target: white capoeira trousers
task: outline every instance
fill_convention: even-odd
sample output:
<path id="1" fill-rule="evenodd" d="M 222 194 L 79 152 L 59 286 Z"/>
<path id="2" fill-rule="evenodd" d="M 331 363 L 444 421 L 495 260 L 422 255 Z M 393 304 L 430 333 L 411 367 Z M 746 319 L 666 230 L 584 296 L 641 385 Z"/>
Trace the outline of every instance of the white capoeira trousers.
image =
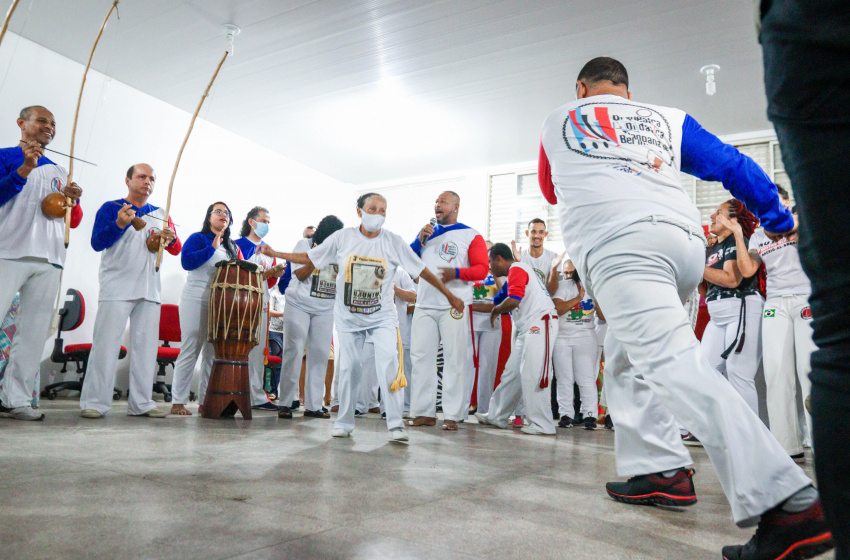
<path id="1" fill-rule="evenodd" d="M 736 352 L 737 347 L 729 354 L 727 359 L 721 358 L 724 351 L 735 341 L 739 331 L 739 321 L 741 306 L 741 299 L 731 298 L 709 302 L 709 311 L 711 318 L 705 329 L 701 342 L 705 355 L 713 367 L 721 373 L 725 373 L 726 377 L 754 412 L 758 415 L 758 398 L 755 380 L 762 358 L 762 335 L 761 331 L 763 304 L 761 296 L 746 296 L 746 325 L 742 330 L 745 336 L 744 344 L 741 353 Z"/>
<path id="2" fill-rule="evenodd" d="M 361 358 L 361 365 L 362 373 L 356 399 L 355 410 L 365 414 L 369 409 L 379 407 L 379 396 L 380 382 L 377 375 L 374 344 L 371 339 L 367 339 L 364 343 Z"/>
<path id="3" fill-rule="evenodd" d="M 258 344 L 252 348 L 248 355 L 249 371 L 249 382 L 251 397 L 251 406 L 257 406 L 270 402 L 264 390 L 265 358 L 264 350 L 266 346 L 266 341 L 268 325 L 268 310 L 264 308 L 261 318 L 258 339 Z"/>
<path id="4" fill-rule="evenodd" d="M 323 314 L 309 314 L 291 305 L 287 305 L 284 315 L 284 346 L 282 360 L 280 390 L 280 403 L 288 407 L 293 401 L 298 399 L 299 383 L 302 359 L 306 345 L 305 405 L 305 410 L 318 411 L 322 409 L 325 386 L 325 380 L 330 349 L 332 344 L 334 320 L 333 313 Z"/>
<path id="5" fill-rule="evenodd" d="M 207 342 L 208 330 L 208 299 L 200 300 L 181 298 L 179 305 L 179 315 L 182 341 L 179 354 L 175 363 L 172 387 L 172 404 L 187 404 L 189 400 L 190 390 L 195 369 L 199 356 L 201 356 L 201 365 L 199 393 L 199 403 L 203 405 L 205 395 L 214 359 L 214 352 L 212 344 Z"/>
<path id="6" fill-rule="evenodd" d="M 337 332 L 337 345 L 335 349 L 335 360 L 339 405 L 339 414 L 333 426 L 350 432 L 354 430 L 354 415 L 358 391 L 364 381 L 362 364 L 363 350 L 367 333 L 374 342 L 376 371 L 380 384 L 380 388 L 387 426 L 390 430 L 403 428 L 402 410 L 404 397 L 402 390 L 395 392 L 390 390 L 398 375 L 399 359 L 399 336 L 396 327 L 382 326 L 355 332 Z"/>
<path id="7" fill-rule="evenodd" d="M 129 344 L 130 371 L 127 415 L 141 415 L 157 407 L 152 398 L 152 389 L 157 369 L 156 360 L 160 314 L 160 304 L 145 300 L 128 301 L 103 301 L 99 303 L 94 329 L 92 346 L 85 378 L 80 397 L 80 410 L 93 409 L 105 415 L 112 407 L 114 385 L 121 343 L 128 320 L 130 321 Z"/>
<path id="8" fill-rule="evenodd" d="M 478 357 L 477 380 L 477 412 L 484 414 L 488 413 L 490 400 L 494 390 L 495 381 L 502 335 L 500 328 L 499 330 L 473 331 L 475 343 L 474 350 Z"/>
<path id="9" fill-rule="evenodd" d="M 403 389 L 404 393 L 403 404 L 404 402 L 403 409 L 405 415 L 409 415 L 411 403 L 411 392 L 413 371 L 412 370 L 412 364 L 410 356 L 410 346 L 403 346 L 403 365 L 407 383 L 407 387 Z"/>
<path id="10" fill-rule="evenodd" d="M 755 525 L 760 515 L 812 483 L 793 461 L 735 389 L 711 365 L 693 332 L 684 303 L 703 276 L 705 248 L 702 239 L 670 224 L 645 222 L 624 227 L 614 238 L 596 247 L 588 256 L 586 285 L 605 312 L 609 330 L 606 340 L 606 392 L 616 430 L 615 435 L 617 470 L 620 476 L 633 476 L 675 469 L 693 463 L 679 434 L 677 418 L 703 443 L 731 506 L 733 518 L 741 526 Z"/>
<path id="11" fill-rule="evenodd" d="M 552 417 L 551 404 L 551 389 L 548 383 L 541 389 L 541 381 L 545 376 L 551 383 L 552 369 L 552 355 L 559 326 L 557 316 L 553 314 L 547 322 L 542 319 L 535 320 L 524 332 L 517 332 L 518 328 L 514 324 L 512 335 L 512 352 L 503 372 L 500 383 L 491 397 L 487 414 L 488 419 L 500 423 L 507 422 L 508 418 L 516 409 L 521 396 L 524 402 L 526 424 L 537 428 L 545 434 L 555 434 L 556 430 Z"/>
<path id="12" fill-rule="evenodd" d="M 43 259 L 0 259 L 0 316 L 5 316 L 9 309 L 16 294 L 20 292 L 19 313 L 15 321 L 16 332 L 12 343 L 0 393 L 0 401 L 7 407 L 15 408 L 31 406 L 33 398 L 33 387 L 40 363 L 46 339 L 49 335 L 54 302 L 59 286 L 60 270 Z"/>
<path id="13" fill-rule="evenodd" d="M 468 346 L 470 342 L 470 325 L 465 313 L 471 313 L 469 309 L 464 310 L 464 316 L 458 319 L 453 318 L 450 309 L 441 310 L 416 308 L 412 319 L 411 336 L 411 358 L 414 383 L 412 387 L 411 408 L 411 416 L 436 417 L 437 373 L 437 357 L 439 345 L 442 339 L 444 362 L 442 380 L 442 409 L 446 420 L 462 421 L 468 416 L 468 378 L 471 373 L 468 363 Z"/>
<path id="14" fill-rule="evenodd" d="M 595 330 L 588 330 L 587 334 L 568 338 L 560 337 L 555 341 L 553 353 L 553 363 L 554 373 L 557 380 L 557 398 L 560 416 L 573 416 L 574 412 L 574 382 L 579 387 L 581 402 L 581 412 L 584 417 L 596 417 L 598 413 L 598 393 L 596 383 L 598 371 L 598 348 Z"/>
<path id="15" fill-rule="evenodd" d="M 803 452 L 804 441 L 810 441 L 811 418 L 806 411 L 803 425 L 798 415 L 797 381 L 801 390 L 800 400 L 804 401 L 811 389 L 809 374 L 811 370 L 811 354 L 816 348 L 812 338 L 811 316 L 807 295 L 790 295 L 770 298 L 765 302 L 764 317 L 762 322 L 764 371 L 767 389 L 766 398 L 771 431 L 789 455 L 795 455 Z"/>

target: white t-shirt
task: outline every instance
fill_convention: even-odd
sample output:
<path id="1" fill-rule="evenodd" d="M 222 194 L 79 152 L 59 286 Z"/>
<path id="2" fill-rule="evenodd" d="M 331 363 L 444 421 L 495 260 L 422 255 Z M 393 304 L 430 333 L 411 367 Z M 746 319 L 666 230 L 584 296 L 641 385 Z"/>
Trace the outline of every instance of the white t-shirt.
<path id="1" fill-rule="evenodd" d="M 595 302 L 585 294 L 585 298 L 565 313 L 559 316 L 559 327 L 558 338 L 568 339 L 578 336 L 586 336 L 592 333 L 595 334 Z M 579 290 L 575 280 L 567 280 L 560 276 L 558 288 L 552 299 L 559 299 L 565 302 L 579 296 Z"/>
<path id="2" fill-rule="evenodd" d="M 763 229 L 758 229 L 749 240 L 749 250 L 756 250 L 765 264 L 766 272 L 766 290 L 768 298 L 790 295 L 800 295 L 807 296 L 811 294 L 811 284 L 801 265 L 796 241 L 789 241 L 786 237 L 776 241 L 772 241 L 765 235 Z"/>
<path id="3" fill-rule="evenodd" d="M 355 332 L 381 326 L 398 327 L 398 319 L 394 299 L 392 273 L 399 265 L 413 277 L 418 277 L 425 266 L 405 241 L 399 236 L 385 229 L 381 230 L 376 238 L 365 238 L 358 226 L 339 230 L 326 239 L 321 245 L 310 250 L 308 255 L 315 267 L 321 268 L 331 263 L 340 264 L 337 279 L 337 288 L 334 312 L 335 326 L 339 332 Z"/>
<path id="4" fill-rule="evenodd" d="M 147 224 L 144 230 L 137 231 L 132 227 L 128 227 L 116 242 L 102 251 L 99 272 L 99 301 L 130 301 L 142 299 L 157 303 L 161 301 L 160 295 L 161 289 L 160 274 L 155 270 L 156 254 L 147 250 L 146 241 L 155 232 L 160 232 L 163 224 L 164 209 L 158 208 L 140 217 Z"/>
<path id="5" fill-rule="evenodd" d="M 46 196 L 54 192 L 61 192 L 67 183 L 68 173 L 63 167 L 53 164 L 45 164 L 36 168 L 29 174 L 21 192 L 0 207 L 0 259 L 41 258 L 54 265 L 64 266 L 66 251 L 64 244 L 64 220 L 60 218 L 54 219 L 47 218 L 41 211 L 41 202 Z"/>
<path id="6" fill-rule="evenodd" d="M 276 265 L 276 258 L 267 256 L 255 251 L 253 255 L 247 260 L 261 267 L 261 272 L 265 272 L 267 271 Z M 268 284 L 271 279 L 262 281 L 263 289 L 263 303 L 264 307 L 270 302 L 270 290 Z M 259 245 L 259 243 L 255 243 L 255 245 Z"/>
<path id="7" fill-rule="evenodd" d="M 492 304 L 495 296 L 499 290 L 492 274 L 490 274 L 482 281 L 476 282 L 473 286 L 473 299 L 472 303 L 488 303 Z M 490 321 L 490 312 L 473 312 L 473 328 L 477 331 L 486 331 L 501 330 L 500 317 L 495 322 L 495 327 L 491 326 Z"/>
<path id="8" fill-rule="evenodd" d="M 408 302 L 399 297 L 395 296 L 394 298 L 399 324 L 399 331 L 403 347 L 409 347 L 410 343 L 412 319 L 412 314 L 407 314 Z M 393 279 L 396 286 L 400 289 L 408 291 L 416 291 L 416 285 L 413 281 L 408 273 L 401 267 L 397 267 Z"/>
<path id="9" fill-rule="evenodd" d="M 285 304 L 285 296 L 279 292 L 279 284 L 270 290 L 270 310 L 284 312 Z M 284 333 L 284 318 L 282 317 L 270 317 L 269 330 L 272 332 Z"/>
<path id="10" fill-rule="evenodd" d="M 429 269 L 436 277 L 440 277 L 440 268 L 468 268 L 470 264 L 468 251 L 473 239 L 480 235 L 476 230 L 466 227 L 461 224 L 455 224 L 456 229 L 450 229 L 428 239 L 421 249 L 420 254 L 422 260 Z M 451 306 L 447 298 L 433 286 L 427 283 L 422 283 L 418 296 L 416 306 L 425 309 L 449 309 Z M 466 304 L 472 303 L 472 282 L 459 279 L 455 279 L 445 283 L 446 287 Z"/>
<path id="11" fill-rule="evenodd" d="M 231 260 L 222 242 L 210 258 L 199 267 L 188 272 L 187 279 L 182 292 L 181 299 L 200 301 L 208 301 L 210 293 L 210 288 L 216 274 L 215 264 L 221 261 Z"/>
<path id="12" fill-rule="evenodd" d="M 637 102 L 613 95 L 600 95 L 570 102 L 553 111 L 544 122 L 541 139 L 550 166 L 566 248 L 582 278 L 587 278 L 586 261 L 588 253 L 595 247 L 613 237 L 623 228 L 649 216 L 664 216 L 700 228 L 700 214 L 680 180 L 682 128 L 687 113 L 680 110 Z"/>
<path id="13" fill-rule="evenodd" d="M 286 293 L 288 304 L 306 313 L 314 315 L 321 315 L 333 313 L 336 290 L 336 280 L 339 270 L 337 263 L 331 263 L 320 269 L 315 269 L 309 277 L 303 281 L 299 281 L 294 272 L 304 265 L 291 263 L 293 275 Z M 292 252 L 297 253 L 307 252 L 314 246 L 311 238 L 305 238 L 298 241 Z"/>
<path id="14" fill-rule="evenodd" d="M 545 315 L 556 315 L 556 310 L 548 292 L 542 281 L 530 265 L 520 262 L 514 262 L 509 269 L 509 298 L 512 286 L 510 272 L 513 268 L 521 268 L 529 277 L 524 293 L 517 309 L 512 312 L 511 316 L 518 333 L 522 333 L 528 329 Z"/>
<path id="15" fill-rule="evenodd" d="M 543 252 L 540 257 L 532 257 L 530 249 L 523 252 L 520 261 L 530 265 L 545 284 L 547 283 L 549 274 L 551 270 L 551 266 L 553 261 L 557 256 L 555 252 L 544 248 Z"/>

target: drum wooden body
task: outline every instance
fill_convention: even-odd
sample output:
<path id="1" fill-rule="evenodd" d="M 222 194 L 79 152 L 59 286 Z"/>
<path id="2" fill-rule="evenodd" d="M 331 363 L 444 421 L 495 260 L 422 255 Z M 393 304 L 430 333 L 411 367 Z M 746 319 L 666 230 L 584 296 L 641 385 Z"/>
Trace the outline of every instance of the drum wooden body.
<path id="1" fill-rule="evenodd" d="M 217 263 L 209 300 L 208 340 L 214 345 L 215 358 L 205 399 L 203 417 L 208 418 L 217 418 L 221 416 L 232 416 L 238 408 L 245 419 L 251 419 L 251 408 L 248 366 L 248 354 L 255 345 L 259 343 L 258 337 L 263 305 L 262 267 L 246 261 L 232 260 Z"/>

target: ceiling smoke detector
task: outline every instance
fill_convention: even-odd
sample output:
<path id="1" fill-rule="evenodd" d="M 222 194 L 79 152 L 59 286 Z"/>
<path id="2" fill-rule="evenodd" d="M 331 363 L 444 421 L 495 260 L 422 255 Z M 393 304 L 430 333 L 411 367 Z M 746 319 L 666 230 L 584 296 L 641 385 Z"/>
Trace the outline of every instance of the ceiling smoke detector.
<path id="1" fill-rule="evenodd" d="M 715 73 L 720 70 L 720 66 L 715 64 L 704 65 L 699 72 L 706 76 L 706 94 L 710 96 L 714 95 L 716 92 Z"/>

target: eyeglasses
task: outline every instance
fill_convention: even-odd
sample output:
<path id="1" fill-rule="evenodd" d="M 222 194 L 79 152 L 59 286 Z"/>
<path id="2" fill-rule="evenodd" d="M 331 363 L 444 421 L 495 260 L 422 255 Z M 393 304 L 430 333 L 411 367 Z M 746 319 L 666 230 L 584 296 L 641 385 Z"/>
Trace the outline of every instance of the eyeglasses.
<path id="1" fill-rule="evenodd" d="M 219 215 L 217 216 L 229 217 L 230 213 L 226 210 L 218 209 L 212 210 L 212 214 Z"/>

